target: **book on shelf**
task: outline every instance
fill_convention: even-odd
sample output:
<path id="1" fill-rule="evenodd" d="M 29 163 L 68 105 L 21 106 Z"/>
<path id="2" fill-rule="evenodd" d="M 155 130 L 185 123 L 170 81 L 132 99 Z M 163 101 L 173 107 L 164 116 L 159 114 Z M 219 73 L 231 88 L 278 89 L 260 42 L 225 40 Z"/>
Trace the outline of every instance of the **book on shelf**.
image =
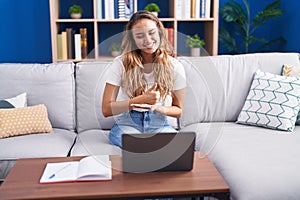
<path id="1" fill-rule="evenodd" d="M 195 18 L 200 18 L 200 8 L 201 0 L 195 0 Z"/>
<path id="2" fill-rule="evenodd" d="M 87 28 L 80 28 L 81 42 L 81 55 L 82 59 L 88 58 L 87 57 L 88 52 L 87 39 Z"/>
<path id="3" fill-rule="evenodd" d="M 182 10 L 181 12 L 182 8 L 182 4 L 181 6 L 182 2 L 181 0 L 177 0 L 176 2 L 175 0 L 175 11 L 174 9 L 175 14 L 175 18 L 177 19 L 181 19 L 182 17 Z"/>
<path id="4" fill-rule="evenodd" d="M 125 0 L 125 18 L 129 18 L 133 15 L 134 11 L 134 0 Z"/>
<path id="5" fill-rule="evenodd" d="M 62 31 L 61 36 L 62 34 L 62 59 L 66 60 L 68 59 L 68 55 L 67 42 L 67 33 L 66 31 Z"/>
<path id="6" fill-rule="evenodd" d="M 205 16 L 205 0 L 199 0 L 201 1 L 200 4 L 200 18 L 204 18 Z"/>
<path id="7" fill-rule="evenodd" d="M 129 0 L 96 0 L 96 7 L 97 15 L 97 19 L 118 19 L 118 18 L 122 19 L 126 18 L 125 14 L 125 10 L 126 2 L 128 2 L 132 3 L 132 9 L 133 7 L 133 0 L 127 1 Z M 133 9 L 132 12 L 133 14 Z M 103 12 L 104 10 L 104 14 Z"/>
<path id="8" fill-rule="evenodd" d="M 203 18 L 210 18 L 211 10 L 211 0 L 201 0 L 200 7 L 200 17 Z"/>
<path id="9" fill-rule="evenodd" d="M 123 19 L 125 18 L 125 0 L 118 0 L 118 18 Z"/>
<path id="10" fill-rule="evenodd" d="M 201 4 L 201 0 L 191 0 L 191 18 L 196 18 L 196 19 L 201 17 L 201 9 L 200 11 Z"/>
<path id="11" fill-rule="evenodd" d="M 102 12 L 102 0 L 96 0 L 96 7 L 97 19 L 103 19 Z"/>
<path id="12" fill-rule="evenodd" d="M 212 0 L 188 0 L 190 1 L 182 0 L 177 0 L 175 3 L 175 17 L 178 19 L 202 18 L 211 16 L 210 15 L 210 1 Z"/>
<path id="13" fill-rule="evenodd" d="M 190 0 L 188 1 L 183 0 L 182 6 L 183 4 L 183 11 L 182 9 L 183 14 L 183 18 L 186 19 L 192 18 L 191 17 L 191 2 Z"/>
<path id="14" fill-rule="evenodd" d="M 57 57 L 58 59 L 62 59 L 62 34 L 57 34 Z"/>
<path id="15" fill-rule="evenodd" d="M 75 57 L 75 50 L 74 52 L 75 47 L 74 40 L 75 30 L 74 30 L 71 28 L 66 28 L 67 36 L 67 45 L 68 59 L 74 59 Z"/>
<path id="16" fill-rule="evenodd" d="M 205 18 L 210 18 L 211 6 L 211 0 L 205 0 L 205 15 L 204 13 Z"/>
<path id="17" fill-rule="evenodd" d="M 40 183 L 51 183 L 68 182 L 91 181 L 105 181 L 112 180 L 112 175 L 111 162 L 108 155 L 101 155 L 97 156 L 88 156 L 83 158 L 79 161 L 62 162 L 50 163 L 48 162 L 40 179 Z"/>
<path id="18" fill-rule="evenodd" d="M 195 11 L 196 7 L 196 0 L 191 0 L 191 4 L 190 15 L 191 18 L 196 18 L 196 9 Z"/>
<path id="19" fill-rule="evenodd" d="M 115 17 L 115 4 L 114 0 L 104 0 L 104 18 L 107 19 L 114 19 Z"/>
<path id="20" fill-rule="evenodd" d="M 165 28 L 167 38 L 170 44 L 174 47 L 174 28 Z"/>
<path id="21" fill-rule="evenodd" d="M 75 53 L 75 60 L 80 60 L 82 59 L 81 50 L 81 35 L 79 34 L 75 34 L 74 37 L 75 49 L 74 47 Z"/>

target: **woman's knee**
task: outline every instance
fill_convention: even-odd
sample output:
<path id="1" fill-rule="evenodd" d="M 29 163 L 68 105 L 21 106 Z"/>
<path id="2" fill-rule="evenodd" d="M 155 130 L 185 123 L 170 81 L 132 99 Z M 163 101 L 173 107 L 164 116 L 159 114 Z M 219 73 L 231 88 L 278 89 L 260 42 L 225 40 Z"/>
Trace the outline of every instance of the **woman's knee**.
<path id="1" fill-rule="evenodd" d="M 122 147 L 121 142 L 121 137 L 119 137 L 114 134 L 110 133 L 109 135 L 109 139 L 111 143 L 112 144 L 117 146 Z"/>
<path id="2" fill-rule="evenodd" d="M 111 143 L 120 147 L 122 147 L 122 136 L 124 133 L 129 134 L 136 133 L 140 133 L 140 131 L 135 128 L 128 126 L 120 126 L 116 124 L 112 127 L 112 128 L 109 134 L 109 138 Z"/>

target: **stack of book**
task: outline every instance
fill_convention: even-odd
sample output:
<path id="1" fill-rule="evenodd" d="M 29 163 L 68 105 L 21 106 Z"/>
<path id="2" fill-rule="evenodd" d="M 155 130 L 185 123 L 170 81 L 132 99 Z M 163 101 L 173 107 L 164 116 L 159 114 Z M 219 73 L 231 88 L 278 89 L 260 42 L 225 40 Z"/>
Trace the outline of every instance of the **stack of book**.
<path id="1" fill-rule="evenodd" d="M 79 60 L 87 58 L 88 51 L 87 46 L 87 28 L 80 28 L 78 34 L 74 29 L 70 28 L 66 28 L 66 30 L 61 32 L 62 33 L 57 34 L 57 47 L 58 59 L 64 59 L 62 60 L 72 59 Z"/>
<path id="2" fill-rule="evenodd" d="M 176 1 L 175 10 L 176 10 L 175 16 L 177 19 L 181 19 L 200 18 L 210 18 L 211 14 L 211 0 L 187 0 L 189 1 L 183 0 L 178 0 Z"/>
<path id="3" fill-rule="evenodd" d="M 170 44 L 174 47 L 174 28 L 165 28 L 166 35 L 168 40 Z"/>
<path id="4" fill-rule="evenodd" d="M 121 19 L 130 18 L 134 12 L 134 0 L 98 0 L 96 1 L 97 19 Z"/>

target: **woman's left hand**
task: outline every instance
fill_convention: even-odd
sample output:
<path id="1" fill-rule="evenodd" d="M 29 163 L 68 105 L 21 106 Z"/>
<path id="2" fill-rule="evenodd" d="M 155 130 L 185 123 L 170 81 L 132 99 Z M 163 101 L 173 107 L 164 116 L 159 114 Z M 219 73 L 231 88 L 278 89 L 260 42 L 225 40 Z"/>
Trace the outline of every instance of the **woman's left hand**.
<path id="1" fill-rule="evenodd" d="M 141 104 L 132 104 L 130 105 L 134 108 L 144 109 L 147 110 L 151 110 L 153 112 L 155 111 L 160 113 L 163 114 L 163 106 L 159 105 L 142 104 Z"/>

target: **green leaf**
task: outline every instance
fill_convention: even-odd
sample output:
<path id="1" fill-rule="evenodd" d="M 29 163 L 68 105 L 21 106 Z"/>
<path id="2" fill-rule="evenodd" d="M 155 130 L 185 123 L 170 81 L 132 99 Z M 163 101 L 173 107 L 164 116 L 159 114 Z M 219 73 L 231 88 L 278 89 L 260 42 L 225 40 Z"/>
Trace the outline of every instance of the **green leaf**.
<path id="1" fill-rule="evenodd" d="M 205 44 L 204 40 L 201 40 L 199 36 L 196 34 L 192 36 L 189 36 L 188 34 L 186 41 L 186 45 L 191 48 L 195 48 L 204 46 Z"/>
<path id="2" fill-rule="evenodd" d="M 283 12 L 280 8 L 280 0 L 275 0 L 271 3 L 266 6 L 263 10 L 259 12 L 252 19 L 251 16 L 248 0 L 242 0 L 241 5 L 234 0 L 228 0 L 221 8 L 221 15 L 224 21 L 228 23 L 227 30 L 229 31 L 220 30 L 220 42 L 228 49 L 229 53 L 236 53 L 240 52 L 247 53 L 251 45 L 258 43 L 262 44 L 258 49 L 265 48 L 279 42 L 283 43 L 283 38 L 269 41 L 269 40 L 262 38 L 257 38 L 254 34 L 255 30 L 260 26 L 267 22 L 271 18 L 277 17 L 283 14 Z M 240 42 L 238 44 L 235 39 Z"/>
<path id="3" fill-rule="evenodd" d="M 241 24 L 231 24 L 231 28 L 230 26 L 232 34 L 236 35 L 241 38 L 245 38 L 246 36 L 246 31 L 245 27 L 240 25 Z"/>
<path id="4" fill-rule="evenodd" d="M 280 7 L 280 0 L 275 0 L 275 1 L 266 6 L 264 10 L 270 10 L 275 9 Z"/>
<path id="5" fill-rule="evenodd" d="M 264 44 L 257 48 L 255 49 L 258 51 L 274 45 L 277 44 L 286 44 L 287 42 L 283 37 L 279 37 L 277 38 L 272 40 L 264 43 Z"/>
<path id="6" fill-rule="evenodd" d="M 222 43 L 229 53 L 233 54 L 240 53 L 240 52 L 235 39 L 232 37 L 228 31 L 224 29 L 220 29 L 219 32 L 219 39 L 220 43 Z"/>
<path id="7" fill-rule="evenodd" d="M 246 14 L 243 8 L 238 3 L 233 0 L 231 0 L 231 1 L 224 4 L 221 8 L 222 17 L 225 21 L 229 23 L 230 22 L 234 22 L 240 24 L 244 24 L 246 19 Z"/>
<path id="8" fill-rule="evenodd" d="M 252 36 L 251 36 L 248 42 L 249 46 L 250 45 L 257 42 L 264 43 L 264 44 L 268 42 L 269 41 L 263 38 L 259 38 Z"/>
<path id="9" fill-rule="evenodd" d="M 253 18 L 253 22 L 254 30 L 258 27 L 263 24 L 268 20 L 271 18 L 277 17 L 282 15 L 283 13 L 279 6 L 280 6 L 280 0 L 275 0 L 274 2 L 268 5 L 260 12 Z"/>

